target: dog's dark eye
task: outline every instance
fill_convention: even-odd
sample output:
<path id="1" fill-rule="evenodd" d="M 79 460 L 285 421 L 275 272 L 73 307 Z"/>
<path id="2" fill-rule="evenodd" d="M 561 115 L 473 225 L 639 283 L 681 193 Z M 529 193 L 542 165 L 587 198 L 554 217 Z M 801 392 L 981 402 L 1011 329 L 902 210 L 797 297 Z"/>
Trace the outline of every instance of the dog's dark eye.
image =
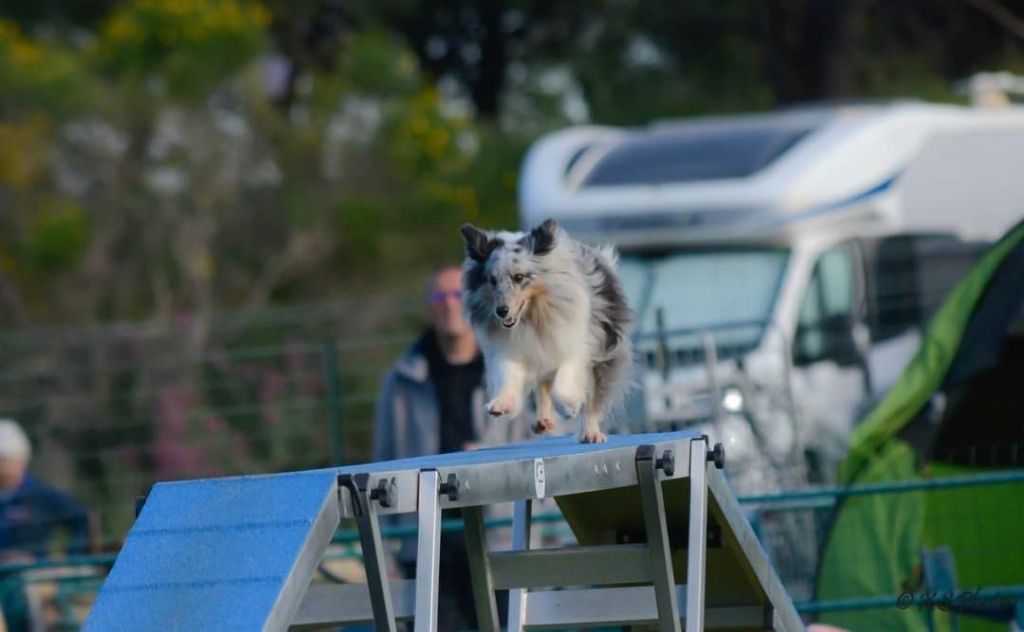
<path id="1" fill-rule="evenodd" d="M 513 281 L 517 284 L 518 284 L 522 283 L 525 278 L 526 277 L 522 274 L 515 274 L 513 277 Z"/>
<path id="2" fill-rule="evenodd" d="M 497 281 L 496 276 L 490 274 L 489 278 L 489 282 L 492 286 L 496 285 Z"/>

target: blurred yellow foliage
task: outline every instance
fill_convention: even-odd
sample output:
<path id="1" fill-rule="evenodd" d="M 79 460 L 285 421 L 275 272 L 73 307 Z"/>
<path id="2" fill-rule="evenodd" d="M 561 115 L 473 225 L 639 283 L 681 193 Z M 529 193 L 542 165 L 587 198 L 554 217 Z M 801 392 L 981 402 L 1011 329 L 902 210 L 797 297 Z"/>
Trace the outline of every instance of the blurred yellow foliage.
<path id="1" fill-rule="evenodd" d="M 190 261 L 190 268 L 193 275 L 197 278 L 205 280 L 209 280 L 213 278 L 215 272 L 216 266 L 215 260 L 208 250 L 203 250 L 195 255 Z"/>
<path id="2" fill-rule="evenodd" d="M 0 20 L 0 79 L 5 79 L 4 91 L 31 89 L 36 86 L 65 78 L 74 71 L 75 62 L 70 54 L 57 48 L 47 46 L 24 36 L 17 24 L 10 21 Z"/>
<path id="3" fill-rule="evenodd" d="M 271 13 L 262 4 L 240 0 L 131 0 L 117 6 L 100 28 L 97 49 L 99 59 L 111 70 L 119 74 L 127 70 L 129 76 L 162 76 L 169 80 L 170 91 L 177 96 L 202 97 L 209 89 L 236 74 L 266 46 Z"/>
<path id="4" fill-rule="evenodd" d="M 465 184 L 452 184 L 436 181 L 429 181 L 424 184 L 423 189 L 424 196 L 429 203 L 425 206 L 432 207 L 438 206 L 445 209 L 452 209 L 456 211 L 455 216 L 465 220 L 476 220 L 480 218 L 480 204 L 478 194 L 472 186 Z"/>
<path id="5" fill-rule="evenodd" d="M 468 128 L 468 123 L 464 118 L 446 116 L 441 107 L 440 96 L 435 88 L 424 88 L 407 102 L 394 130 L 392 149 L 396 157 L 413 172 L 436 171 L 451 173 L 464 170 L 468 162 L 455 140 L 460 132 Z"/>
<path id="6" fill-rule="evenodd" d="M 20 190 L 26 190 L 38 183 L 44 176 L 49 163 L 49 151 L 48 138 L 50 131 L 50 126 L 42 117 L 36 116 L 20 122 L 0 122 L 0 185 L 5 185 Z"/>
<path id="7" fill-rule="evenodd" d="M 270 22 L 271 14 L 262 4 L 241 2 L 237 0 L 136 0 L 118 7 L 104 25 L 101 31 L 101 38 L 106 44 L 116 47 L 125 45 L 132 46 L 142 43 L 148 39 L 155 39 L 165 46 L 194 43 L 213 38 L 234 34 L 246 34 L 256 31 L 262 31 Z"/>

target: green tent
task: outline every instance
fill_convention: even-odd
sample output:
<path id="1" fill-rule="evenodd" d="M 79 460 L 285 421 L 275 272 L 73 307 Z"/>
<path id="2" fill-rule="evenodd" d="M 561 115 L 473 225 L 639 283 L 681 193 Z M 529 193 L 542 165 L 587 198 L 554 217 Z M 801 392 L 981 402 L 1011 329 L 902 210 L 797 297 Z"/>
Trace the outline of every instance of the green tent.
<path id="1" fill-rule="evenodd" d="M 923 479 L 1024 468 L 1024 226 L 1022 222 L 996 243 L 955 288 L 933 320 L 917 354 L 894 387 L 857 428 L 838 476 L 840 484 L 856 485 Z M 858 632 L 937 630 L 1006 631 L 1010 624 L 960 612 L 953 616 L 943 607 L 919 607 L 919 599 L 897 606 L 897 595 L 923 590 L 922 562 L 941 552 L 947 569 L 955 575 L 957 604 L 968 604 L 972 590 L 1024 585 L 1024 482 L 984 486 L 847 497 L 834 512 L 820 562 L 815 596 L 820 600 L 892 596 L 893 603 L 884 608 L 824 613 L 820 621 Z M 981 605 L 997 612 L 1007 600 L 991 600 Z"/>

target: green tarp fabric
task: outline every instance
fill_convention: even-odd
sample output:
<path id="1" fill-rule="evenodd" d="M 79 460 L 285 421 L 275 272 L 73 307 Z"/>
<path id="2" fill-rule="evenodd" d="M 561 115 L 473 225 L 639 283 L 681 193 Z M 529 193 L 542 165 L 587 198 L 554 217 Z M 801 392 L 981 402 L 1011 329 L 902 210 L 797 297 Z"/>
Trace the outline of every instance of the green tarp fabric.
<path id="1" fill-rule="evenodd" d="M 971 488 L 936 490 L 923 495 L 927 501 L 922 539 L 925 548 L 949 547 L 953 554 L 959 590 L 969 592 L 981 587 L 1024 585 L 1024 483 L 1013 483 Z M 1009 624 L 1000 622 L 961 618 L 958 632 L 1006 632 Z M 944 477 L 976 473 L 976 469 L 932 462 L 927 468 L 929 476 Z M 936 631 L 949 629 L 947 617 L 940 610 L 936 614 Z M 1007 601 L 996 597 L 993 602 Z"/>
<path id="2" fill-rule="evenodd" d="M 949 548 L 955 563 L 957 596 L 983 587 L 1020 586 L 1024 580 L 1024 484 L 1012 483 L 991 486 L 857 496 L 846 501 L 832 529 L 818 579 L 818 600 L 853 599 L 869 596 L 887 596 L 892 600 L 888 607 L 825 613 L 819 621 L 857 632 L 926 632 L 947 632 L 955 629 L 943 607 L 927 608 L 919 598 L 899 608 L 898 595 L 922 592 L 919 564 L 922 549 Z M 900 481 L 920 478 L 912 448 L 898 439 L 889 441 L 863 471 L 863 478 L 872 481 Z M 959 632 L 1006 632 L 1008 623 L 961 616 L 957 622 Z M 942 477 L 976 473 L 974 469 L 931 463 L 927 469 L 927 476 Z"/>
<path id="3" fill-rule="evenodd" d="M 922 491 L 903 494 L 868 495 L 849 498 L 843 505 L 830 534 L 829 545 L 824 552 L 819 574 L 817 596 L 818 600 L 851 599 L 872 596 L 893 596 L 893 603 L 884 608 L 828 613 L 820 618 L 822 622 L 857 632 L 925 632 L 927 628 L 924 613 L 914 608 L 896 608 L 896 596 L 914 586 L 926 511 Z M 914 453 L 910 446 L 899 440 L 887 442 L 863 472 L 873 480 L 902 481 L 916 478 Z"/>
<path id="4" fill-rule="evenodd" d="M 893 604 L 886 608 L 825 613 L 820 621 L 858 632 L 892 631 L 915 632 L 928 630 L 929 611 L 918 607 L 897 608 L 896 597 L 903 592 L 920 590 L 920 559 L 922 548 L 949 547 L 953 553 L 960 585 L 966 589 L 981 585 L 994 586 L 1024 583 L 1024 565 L 1006 557 L 1020 557 L 1024 541 L 1024 485 L 1014 484 L 936 492 L 916 492 L 852 497 L 842 502 L 831 526 L 817 579 L 817 600 L 852 599 L 874 596 L 892 596 Z M 838 474 L 840 484 L 864 484 L 888 481 L 902 481 L 969 471 L 928 463 L 921 472 L 921 457 L 897 435 L 915 417 L 941 385 L 953 361 L 965 329 L 993 275 L 1007 255 L 1024 239 L 1024 223 L 1013 229 L 984 256 L 952 292 L 932 322 L 918 352 L 892 390 L 852 434 L 849 454 Z M 1006 630 L 1006 625 L 974 620 L 961 620 L 959 630 Z M 931 610 L 932 630 L 950 630 L 948 617 L 944 613 Z"/>

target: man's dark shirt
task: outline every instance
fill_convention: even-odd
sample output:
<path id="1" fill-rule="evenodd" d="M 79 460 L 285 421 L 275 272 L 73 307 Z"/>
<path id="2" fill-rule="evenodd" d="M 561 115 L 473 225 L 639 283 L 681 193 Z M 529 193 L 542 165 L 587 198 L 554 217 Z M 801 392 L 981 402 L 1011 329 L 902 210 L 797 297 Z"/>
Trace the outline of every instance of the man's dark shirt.
<path id="1" fill-rule="evenodd" d="M 46 555 L 52 540 L 59 529 L 66 529 L 69 535 L 68 553 L 88 553 L 89 530 L 87 511 L 70 496 L 47 485 L 26 474 L 21 486 L 12 492 L 0 492 L 0 553 L 8 551 L 26 552 L 41 557 Z"/>
<path id="2" fill-rule="evenodd" d="M 478 441 L 473 428 L 472 397 L 475 388 L 482 383 L 484 368 L 483 357 L 479 353 L 467 364 L 452 364 L 447 361 L 440 348 L 434 330 L 428 329 L 420 340 L 421 347 L 428 362 L 430 380 L 434 386 L 438 400 L 440 420 L 440 446 L 441 452 L 461 451 L 466 443 Z"/>

